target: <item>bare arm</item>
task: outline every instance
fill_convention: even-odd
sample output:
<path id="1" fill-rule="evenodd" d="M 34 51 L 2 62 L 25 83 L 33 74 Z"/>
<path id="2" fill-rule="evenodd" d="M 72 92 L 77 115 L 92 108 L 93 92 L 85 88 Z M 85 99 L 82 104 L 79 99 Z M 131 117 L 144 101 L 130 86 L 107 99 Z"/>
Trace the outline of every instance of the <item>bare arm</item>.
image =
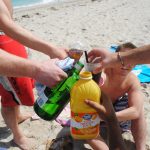
<path id="1" fill-rule="evenodd" d="M 142 95 L 140 84 L 138 80 L 135 76 L 132 77 L 135 77 L 130 80 L 132 84 L 132 85 L 129 91 L 128 92 L 128 102 L 129 106 L 128 108 L 118 112 L 116 112 L 116 115 L 119 121 L 133 120 L 138 118 L 140 114 L 143 107 L 143 93 Z"/>
<path id="2" fill-rule="evenodd" d="M 55 62 L 59 59 L 52 59 L 48 61 L 40 63 L 22 58 L 19 57 L 8 53 L 2 50 L 0 50 L 0 75 L 11 76 L 17 77 L 20 76 L 29 77 L 33 78 L 39 82 L 50 87 L 51 87 L 57 84 L 63 79 L 67 77 L 66 73 L 63 72 L 59 67 L 55 65 Z"/>
<path id="3" fill-rule="evenodd" d="M 115 113 L 111 102 L 107 96 L 103 93 L 101 98 L 102 104 L 100 105 L 94 102 L 90 101 L 86 101 L 86 103 L 95 109 L 99 114 L 100 118 L 102 118 L 107 124 L 108 131 L 109 137 L 109 149 L 112 150 L 127 150 L 127 149 L 123 140 L 120 129 Z"/>
<path id="4" fill-rule="evenodd" d="M 148 45 L 146 46 L 140 47 L 133 50 L 132 51 L 124 52 L 121 53 L 121 57 L 122 57 L 126 65 L 127 64 L 135 65 L 138 64 L 149 64 L 150 62 L 150 45 Z"/>
<path id="5" fill-rule="evenodd" d="M 0 50 L 0 73 L 1 75 L 10 76 L 15 76 L 15 77 L 19 76 L 34 77 L 38 69 L 38 67 L 35 63 L 30 61 L 31 60 L 26 60 L 23 58 L 18 57 L 14 55 L 8 53 L 2 50 Z"/>
<path id="6" fill-rule="evenodd" d="M 129 65 L 144 64 L 149 64 L 150 62 L 150 45 L 145 46 L 141 47 L 131 50 L 132 51 L 120 52 L 120 55 L 125 65 Z M 89 55 L 89 59 L 93 60 L 93 59 L 97 57 L 101 57 L 101 62 L 100 60 L 99 67 L 93 72 L 97 73 L 99 72 L 104 68 L 109 68 L 122 67 L 120 60 L 118 58 L 118 53 L 112 53 L 107 50 L 98 49 L 94 49 L 87 55 Z"/>
<path id="7" fill-rule="evenodd" d="M 50 44 L 47 42 L 41 39 L 36 36 L 35 36 L 30 32 L 25 29 L 17 24 L 13 21 L 9 12 L 6 6 L 2 0 L 0 0 L 0 29 L 2 29 L 5 33 L 6 34 L 12 38 L 16 40 L 26 46 L 36 50 L 44 53 L 52 57 L 53 58 L 55 57 L 62 58 L 66 57 L 66 52 L 64 50 L 56 48 L 54 45 Z"/>

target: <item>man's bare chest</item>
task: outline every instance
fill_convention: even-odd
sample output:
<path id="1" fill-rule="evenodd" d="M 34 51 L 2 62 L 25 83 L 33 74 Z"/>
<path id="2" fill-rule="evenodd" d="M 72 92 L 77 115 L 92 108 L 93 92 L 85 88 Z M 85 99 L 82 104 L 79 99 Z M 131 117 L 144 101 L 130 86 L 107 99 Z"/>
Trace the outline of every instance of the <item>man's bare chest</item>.
<path id="1" fill-rule="evenodd" d="M 104 84 L 101 88 L 101 90 L 109 96 L 114 103 L 115 101 L 116 100 L 120 97 L 124 95 L 126 92 L 127 94 L 128 89 L 127 85 L 126 87 L 125 84 L 121 84 L 115 83 L 117 84 L 112 83 L 106 84 L 108 83 Z"/>

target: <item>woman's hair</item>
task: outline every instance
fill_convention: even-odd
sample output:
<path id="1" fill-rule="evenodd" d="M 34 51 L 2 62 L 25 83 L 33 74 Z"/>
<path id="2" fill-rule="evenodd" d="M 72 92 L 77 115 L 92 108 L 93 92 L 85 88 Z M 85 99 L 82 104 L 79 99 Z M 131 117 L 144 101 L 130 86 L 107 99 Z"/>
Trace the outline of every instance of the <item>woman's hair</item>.
<path id="1" fill-rule="evenodd" d="M 119 52 L 121 49 L 126 48 L 132 49 L 137 48 L 135 45 L 130 42 L 128 42 L 123 44 L 122 44 L 118 46 L 115 52 Z"/>

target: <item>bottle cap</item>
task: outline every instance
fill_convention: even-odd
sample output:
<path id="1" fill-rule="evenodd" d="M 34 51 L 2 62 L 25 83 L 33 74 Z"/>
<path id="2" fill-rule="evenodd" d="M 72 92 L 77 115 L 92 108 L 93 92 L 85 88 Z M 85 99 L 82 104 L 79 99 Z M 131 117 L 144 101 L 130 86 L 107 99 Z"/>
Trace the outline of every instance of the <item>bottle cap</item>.
<path id="1" fill-rule="evenodd" d="M 87 80 L 92 79 L 92 73 L 87 71 L 80 73 L 80 79 L 83 79 Z"/>

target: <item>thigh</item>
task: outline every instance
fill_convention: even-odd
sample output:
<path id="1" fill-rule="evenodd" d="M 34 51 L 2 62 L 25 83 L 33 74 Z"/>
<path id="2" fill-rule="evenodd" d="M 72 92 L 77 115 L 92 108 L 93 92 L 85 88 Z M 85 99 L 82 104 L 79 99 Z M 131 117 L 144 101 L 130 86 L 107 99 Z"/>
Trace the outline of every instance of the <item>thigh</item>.
<path id="1" fill-rule="evenodd" d="M 33 89 L 32 80 L 29 78 L 18 78 L 11 77 L 7 78 L 7 80 L 8 82 L 4 84 L 8 84 L 7 86 L 7 90 L 1 83 L 0 88 L 0 94 L 2 97 L 2 106 L 9 107 L 15 106 L 20 104 L 28 106 L 33 106 L 34 102 L 34 97 L 32 87 Z"/>

